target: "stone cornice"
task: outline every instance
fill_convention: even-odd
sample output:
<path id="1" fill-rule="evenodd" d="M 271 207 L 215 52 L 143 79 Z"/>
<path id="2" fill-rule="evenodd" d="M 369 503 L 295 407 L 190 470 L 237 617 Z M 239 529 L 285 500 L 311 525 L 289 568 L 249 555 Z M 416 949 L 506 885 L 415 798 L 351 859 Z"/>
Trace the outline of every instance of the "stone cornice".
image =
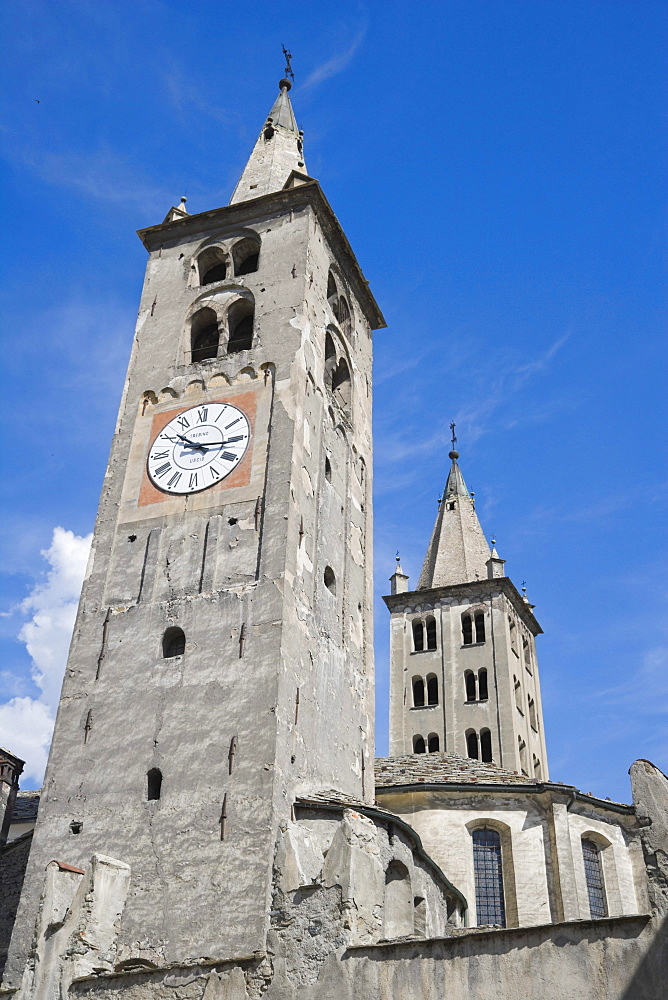
<path id="1" fill-rule="evenodd" d="M 317 180 L 312 179 L 307 182 L 253 199 L 211 210 L 139 230 L 138 235 L 149 252 L 159 249 L 163 245 L 225 226 L 245 225 L 251 220 L 273 213 L 287 211 L 309 204 L 316 212 L 325 236 L 337 255 L 337 262 L 342 269 L 372 329 L 386 328 L 386 323 L 347 238 L 334 212 L 326 198 Z"/>
<path id="2" fill-rule="evenodd" d="M 526 626 L 534 635 L 541 634 L 543 630 L 531 610 L 512 582 L 509 577 L 498 577 L 491 579 L 478 580 L 426 590 L 410 591 L 382 597 L 391 613 L 395 612 L 402 606 L 408 604 L 429 604 L 434 606 L 442 600 L 449 597 L 468 597 L 480 594 L 482 598 L 489 598 L 501 592 L 508 598 Z"/>

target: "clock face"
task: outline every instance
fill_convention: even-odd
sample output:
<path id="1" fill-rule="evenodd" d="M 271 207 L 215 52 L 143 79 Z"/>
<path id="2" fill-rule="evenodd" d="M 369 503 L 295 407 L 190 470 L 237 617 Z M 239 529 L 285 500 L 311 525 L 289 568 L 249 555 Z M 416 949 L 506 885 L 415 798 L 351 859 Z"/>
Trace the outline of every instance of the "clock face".
<path id="1" fill-rule="evenodd" d="M 147 461 L 147 472 L 152 483 L 163 492 L 180 495 L 199 492 L 225 479 L 239 464 L 247 450 L 251 432 L 248 418 L 242 410 L 228 403 L 205 403 L 191 408 L 175 416 L 160 432 L 151 445 Z"/>

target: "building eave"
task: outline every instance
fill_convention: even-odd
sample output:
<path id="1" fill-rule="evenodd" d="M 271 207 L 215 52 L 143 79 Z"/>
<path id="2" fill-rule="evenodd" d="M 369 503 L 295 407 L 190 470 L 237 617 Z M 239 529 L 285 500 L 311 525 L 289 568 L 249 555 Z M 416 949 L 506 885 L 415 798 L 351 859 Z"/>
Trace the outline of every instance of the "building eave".
<path id="1" fill-rule="evenodd" d="M 510 599 L 525 624 L 534 635 L 542 634 L 543 630 L 530 608 L 525 602 L 523 596 L 519 593 L 509 577 L 498 577 L 490 579 L 484 579 L 430 589 L 410 591 L 384 596 L 383 599 L 390 612 L 409 602 L 435 604 L 441 599 L 453 596 L 468 596 L 478 594 L 489 596 L 500 590 Z"/>
<path id="2" fill-rule="evenodd" d="M 376 798 L 394 794 L 417 794 L 421 792 L 444 792 L 453 791 L 458 792 L 513 793 L 530 794 L 557 793 L 565 796 L 572 801 L 577 801 L 625 815 L 635 815 L 635 806 L 628 804 L 614 802 L 581 792 L 574 786 L 551 782 L 522 783 L 488 782 L 428 782 L 424 781 L 382 786 L 376 786 Z"/>
<path id="3" fill-rule="evenodd" d="M 387 324 L 344 232 L 331 206 L 325 196 L 317 180 L 310 179 L 303 183 L 251 199 L 138 230 L 137 234 L 148 251 L 152 252 L 166 245 L 224 225 L 247 224 L 250 218 L 274 211 L 287 211 L 308 203 L 314 209 L 320 221 L 325 236 L 339 256 L 345 275 L 372 329 L 386 328 Z"/>

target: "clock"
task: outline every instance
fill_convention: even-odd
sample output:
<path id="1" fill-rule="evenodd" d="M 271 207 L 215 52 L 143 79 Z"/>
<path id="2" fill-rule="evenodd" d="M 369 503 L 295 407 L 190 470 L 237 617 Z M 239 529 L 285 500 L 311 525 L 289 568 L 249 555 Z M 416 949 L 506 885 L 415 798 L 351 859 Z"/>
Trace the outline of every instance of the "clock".
<path id="1" fill-rule="evenodd" d="M 159 490 L 171 494 L 188 494 L 202 491 L 222 481 L 236 469 L 247 451 L 251 433 L 248 417 L 241 409 L 228 403 L 205 403 L 181 412 L 168 422 L 156 437 L 150 447 L 147 462 L 147 472 L 150 480 Z"/>

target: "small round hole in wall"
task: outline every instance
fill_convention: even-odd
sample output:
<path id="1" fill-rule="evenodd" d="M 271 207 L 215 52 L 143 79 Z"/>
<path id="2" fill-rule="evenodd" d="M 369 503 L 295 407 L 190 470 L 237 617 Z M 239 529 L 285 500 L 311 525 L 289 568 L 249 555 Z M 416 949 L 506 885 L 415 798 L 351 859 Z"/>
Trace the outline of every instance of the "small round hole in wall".
<path id="1" fill-rule="evenodd" d="M 238 519 L 234 517 L 230 517 L 228 521 L 228 525 L 233 526 L 237 524 L 238 523 Z"/>
<path id="2" fill-rule="evenodd" d="M 135 541 L 137 537 L 136 534 L 132 534 L 128 536 L 128 540 L 129 542 L 133 542 Z"/>

